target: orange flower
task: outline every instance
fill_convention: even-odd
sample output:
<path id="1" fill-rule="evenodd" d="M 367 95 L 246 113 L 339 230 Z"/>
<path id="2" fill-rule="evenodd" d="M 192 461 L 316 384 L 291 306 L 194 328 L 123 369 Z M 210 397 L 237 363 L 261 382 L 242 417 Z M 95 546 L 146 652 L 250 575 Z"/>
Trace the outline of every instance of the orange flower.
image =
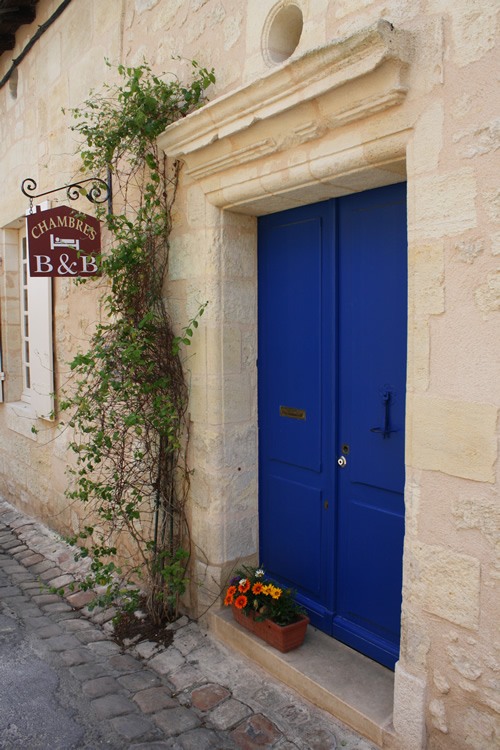
<path id="1" fill-rule="evenodd" d="M 233 602 L 234 599 L 234 595 L 229 593 L 229 591 L 228 591 L 225 598 L 224 602 L 225 606 L 230 606 Z"/>
<path id="2" fill-rule="evenodd" d="M 252 588 L 252 593 L 255 595 L 257 595 L 261 593 L 263 588 L 263 584 L 259 582 L 255 582 Z"/>
<path id="3" fill-rule="evenodd" d="M 243 593 L 243 594 L 247 592 L 250 588 L 251 585 L 249 580 L 247 579 L 241 579 L 238 588 L 239 592 Z"/>
<path id="4" fill-rule="evenodd" d="M 240 609 L 244 609 L 246 606 L 248 601 L 246 596 L 242 595 L 240 595 L 235 599 L 234 604 L 236 608 Z"/>
<path id="5" fill-rule="evenodd" d="M 234 586 L 229 586 L 227 592 L 227 596 L 235 597 L 233 596 L 236 594 L 237 590 L 236 586 L 232 585 Z"/>

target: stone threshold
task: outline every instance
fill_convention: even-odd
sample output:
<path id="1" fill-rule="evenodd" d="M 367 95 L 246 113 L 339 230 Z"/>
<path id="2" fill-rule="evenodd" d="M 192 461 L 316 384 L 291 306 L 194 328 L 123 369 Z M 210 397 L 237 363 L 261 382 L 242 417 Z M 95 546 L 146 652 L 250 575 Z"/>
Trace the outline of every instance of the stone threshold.
<path id="1" fill-rule="evenodd" d="M 304 644 L 296 650 L 283 654 L 269 646 L 237 624 L 233 619 L 229 609 L 210 613 L 210 628 L 212 633 L 227 646 L 237 650 L 318 707 L 324 710 L 382 748 L 390 747 L 394 740 L 392 721 L 394 678 L 393 672 L 309 625 Z"/>

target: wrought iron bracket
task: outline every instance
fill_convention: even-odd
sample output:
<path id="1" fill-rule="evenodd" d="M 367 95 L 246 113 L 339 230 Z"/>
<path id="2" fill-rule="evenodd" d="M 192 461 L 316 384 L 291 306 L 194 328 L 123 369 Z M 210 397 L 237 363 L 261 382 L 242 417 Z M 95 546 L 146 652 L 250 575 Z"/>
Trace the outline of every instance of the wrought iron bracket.
<path id="1" fill-rule="evenodd" d="M 66 190 L 67 199 L 74 201 L 83 196 L 87 198 L 93 204 L 108 202 L 108 212 L 112 213 L 112 192 L 111 173 L 108 171 L 108 181 L 94 177 L 85 179 L 47 191 L 36 194 L 37 184 L 33 178 L 28 178 L 24 179 L 21 185 L 21 192 L 30 199 L 30 210 L 33 204 L 33 199 L 48 195 L 62 190 Z M 84 187 L 87 183 L 91 183 L 90 187 Z"/>

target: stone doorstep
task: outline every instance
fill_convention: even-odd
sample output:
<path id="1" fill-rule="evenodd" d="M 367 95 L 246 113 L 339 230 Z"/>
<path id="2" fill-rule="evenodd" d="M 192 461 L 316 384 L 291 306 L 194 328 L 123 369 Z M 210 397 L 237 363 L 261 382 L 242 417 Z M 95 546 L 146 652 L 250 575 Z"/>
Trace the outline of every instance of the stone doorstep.
<path id="1" fill-rule="evenodd" d="M 227 646 L 239 652 L 263 668 L 276 678 L 321 709 L 329 713 L 381 748 L 389 745 L 393 737 L 391 733 L 394 684 L 394 673 L 370 659 L 344 645 L 309 625 L 303 646 L 286 654 L 280 653 L 237 624 L 233 619 L 230 611 L 226 609 L 209 613 L 210 631 Z"/>

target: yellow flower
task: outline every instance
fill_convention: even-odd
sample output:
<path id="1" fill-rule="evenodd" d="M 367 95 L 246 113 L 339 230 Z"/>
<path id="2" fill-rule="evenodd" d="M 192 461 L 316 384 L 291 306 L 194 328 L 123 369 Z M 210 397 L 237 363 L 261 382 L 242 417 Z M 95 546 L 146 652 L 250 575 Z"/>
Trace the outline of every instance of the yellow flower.
<path id="1" fill-rule="evenodd" d="M 271 595 L 275 600 L 279 599 L 282 593 L 282 589 L 273 586 L 272 588 Z"/>

